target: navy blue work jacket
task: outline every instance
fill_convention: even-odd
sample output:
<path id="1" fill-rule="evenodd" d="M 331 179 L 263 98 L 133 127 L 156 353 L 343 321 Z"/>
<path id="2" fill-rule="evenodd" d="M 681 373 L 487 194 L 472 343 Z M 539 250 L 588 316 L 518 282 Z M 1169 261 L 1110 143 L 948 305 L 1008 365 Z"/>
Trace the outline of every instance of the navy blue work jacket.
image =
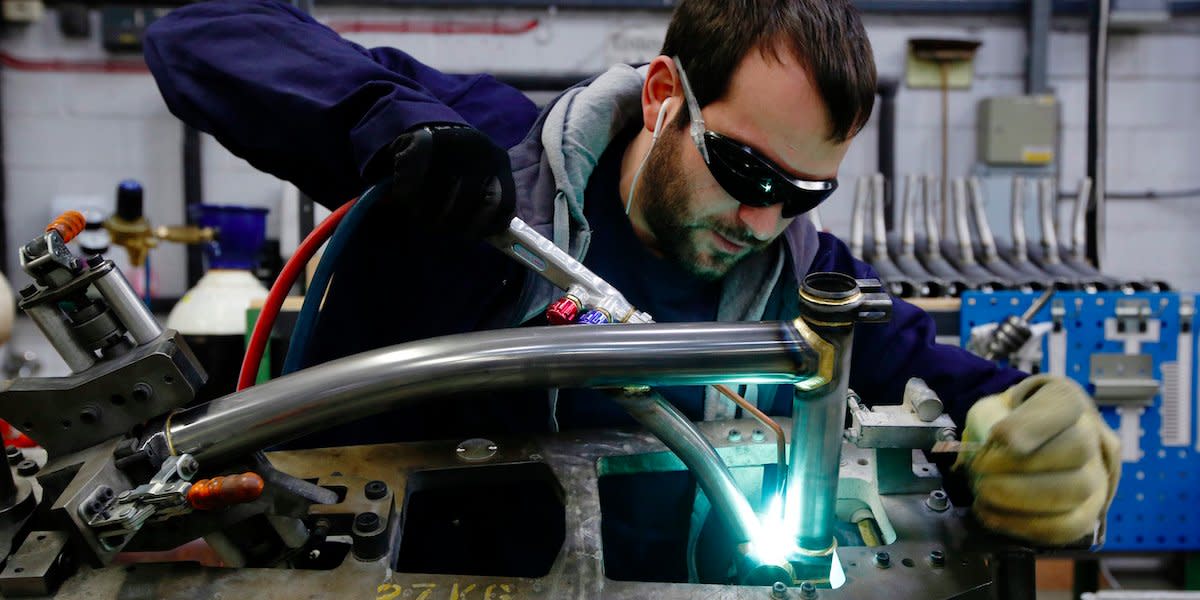
<path id="1" fill-rule="evenodd" d="M 438 72 L 396 48 L 362 48 L 285 3 L 266 0 L 242 1 L 214 0 L 174 10 L 148 28 L 144 55 L 171 111 L 182 120 L 214 136 L 221 144 L 259 169 L 292 182 L 316 201 L 332 208 L 362 192 L 371 183 L 363 176 L 375 158 L 397 135 L 424 122 L 461 123 L 478 128 L 503 147 L 513 147 L 529 132 L 539 112 L 532 102 L 520 92 L 487 75 L 460 75 Z M 525 272 L 505 257 L 485 246 L 431 238 L 419 229 L 383 217 L 370 221 L 327 295 L 317 332 L 322 360 L 416 339 L 485 328 L 488 316 L 512 304 Z M 855 335 L 850 385 L 867 401 L 898 404 L 907 378 L 921 376 L 943 397 L 953 418 L 961 424 L 969 405 L 984 395 L 1001 391 L 1025 376 L 1018 371 L 998 367 L 958 348 L 934 343 L 934 323 L 922 310 L 896 298 L 893 318 L 888 324 L 860 326 Z M 526 399 L 505 404 L 500 417 L 489 404 L 452 398 L 397 414 L 396 418 L 361 421 L 343 432 L 357 443 L 495 433 L 495 429 L 541 430 L 547 422 L 545 394 L 528 394 Z M 857 277 L 877 277 L 869 266 L 853 258 L 844 244 L 831 235 L 821 234 L 820 247 L 810 271 L 839 271 Z M 789 404 L 771 407 L 774 414 L 789 414 Z"/>

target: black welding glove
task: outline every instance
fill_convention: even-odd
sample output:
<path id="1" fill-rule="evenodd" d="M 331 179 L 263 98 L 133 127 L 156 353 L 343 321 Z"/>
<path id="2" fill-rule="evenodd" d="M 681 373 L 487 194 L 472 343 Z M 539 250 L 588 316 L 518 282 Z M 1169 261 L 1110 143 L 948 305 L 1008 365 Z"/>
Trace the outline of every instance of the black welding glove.
<path id="1" fill-rule="evenodd" d="M 508 154 L 477 129 L 461 125 L 426 125 L 411 130 L 397 137 L 389 148 L 393 161 L 393 200 L 410 225 L 467 238 L 478 238 L 504 230 L 515 215 L 515 188 Z"/>

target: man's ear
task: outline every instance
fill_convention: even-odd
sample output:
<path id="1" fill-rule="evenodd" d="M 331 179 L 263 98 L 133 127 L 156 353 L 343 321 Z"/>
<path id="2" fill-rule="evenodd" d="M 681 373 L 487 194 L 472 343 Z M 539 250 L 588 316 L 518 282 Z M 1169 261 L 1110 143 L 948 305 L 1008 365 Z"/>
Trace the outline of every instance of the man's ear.
<path id="1" fill-rule="evenodd" d="M 648 66 L 647 77 L 642 89 L 642 108 L 644 128 L 648 131 L 655 133 L 656 123 L 669 122 L 664 119 L 659 119 L 660 113 L 665 110 L 678 110 L 683 106 L 682 91 L 672 59 L 661 54 L 651 61 Z M 679 96 L 665 107 L 664 101 L 675 96 Z M 668 114 L 663 116 L 668 119 L 672 116 Z"/>

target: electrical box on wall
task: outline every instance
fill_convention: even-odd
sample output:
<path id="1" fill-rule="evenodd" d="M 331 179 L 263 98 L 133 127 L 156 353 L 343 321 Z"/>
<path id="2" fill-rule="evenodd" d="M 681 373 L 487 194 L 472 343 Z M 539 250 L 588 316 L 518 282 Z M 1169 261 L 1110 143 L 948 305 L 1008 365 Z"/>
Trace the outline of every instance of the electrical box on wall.
<path id="1" fill-rule="evenodd" d="M 44 7 L 42 0 L 1 0 L 0 5 L 1 12 L 4 21 L 11 23 L 30 23 L 38 21 L 43 17 Z"/>
<path id="2" fill-rule="evenodd" d="M 1022 165 L 1027 166 L 1046 165 L 1052 163 L 1057 145 L 1058 117 L 1057 103 L 1054 97 L 1049 95 L 986 98 L 980 101 L 978 117 L 978 161 L 992 165 Z"/>
<path id="3" fill-rule="evenodd" d="M 105 7 L 101 9 L 101 26 L 104 49 L 115 52 L 125 51 L 140 52 L 142 48 L 142 42 L 146 28 L 158 18 L 166 14 L 169 9 L 156 8 Z"/>

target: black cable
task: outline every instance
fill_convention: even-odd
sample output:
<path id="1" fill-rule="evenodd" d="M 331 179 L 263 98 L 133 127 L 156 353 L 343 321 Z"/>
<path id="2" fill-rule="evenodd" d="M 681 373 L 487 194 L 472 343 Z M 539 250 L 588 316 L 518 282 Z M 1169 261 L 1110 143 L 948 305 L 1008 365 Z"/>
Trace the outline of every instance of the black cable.
<path id="1" fill-rule="evenodd" d="M 1142 200 L 1165 199 L 1194 198 L 1200 198 L 1200 188 L 1190 188 L 1192 189 L 1173 190 L 1163 191 L 1150 189 L 1143 192 L 1128 191 L 1120 192 L 1106 192 L 1105 199 L 1124 200 Z M 1059 191 L 1059 199 L 1075 199 L 1077 196 L 1077 191 Z"/>
<path id="2" fill-rule="evenodd" d="M 1107 192 L 1106 197 L 1110 199 L 1162 199 L 1185 198 L 1200 197 L 1200 188 L 1164 191 L 1156 190 L 1147 190 L 1144 192 Z"/>

